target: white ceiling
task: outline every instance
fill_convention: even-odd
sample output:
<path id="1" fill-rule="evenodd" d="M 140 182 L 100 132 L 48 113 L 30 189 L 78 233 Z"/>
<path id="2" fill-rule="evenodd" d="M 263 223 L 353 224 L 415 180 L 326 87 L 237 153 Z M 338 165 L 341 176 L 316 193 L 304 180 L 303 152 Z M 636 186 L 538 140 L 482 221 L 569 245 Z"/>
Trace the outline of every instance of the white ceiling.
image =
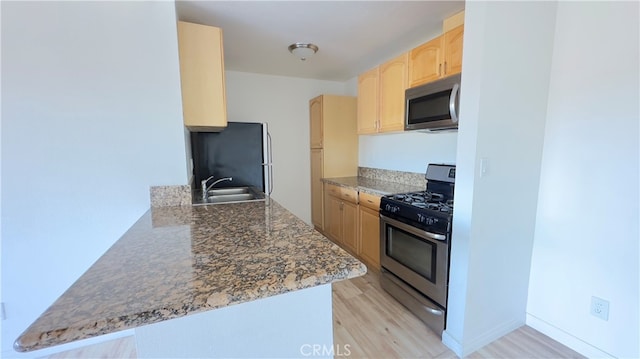
<path id="1" fill-rule="evenodd" d="M 227 70 L 338 81 L 345 81 L 441 33 L 443 19 L 464 9 L 464 1 L 176 1 L 176 8 L 179 20 L 215 26 L 223 28 L 225 64 Z M 311 42 L 319 47 L 318 53 L 304 62 L 288 52 L 288 46 L 296 42 Z"/>

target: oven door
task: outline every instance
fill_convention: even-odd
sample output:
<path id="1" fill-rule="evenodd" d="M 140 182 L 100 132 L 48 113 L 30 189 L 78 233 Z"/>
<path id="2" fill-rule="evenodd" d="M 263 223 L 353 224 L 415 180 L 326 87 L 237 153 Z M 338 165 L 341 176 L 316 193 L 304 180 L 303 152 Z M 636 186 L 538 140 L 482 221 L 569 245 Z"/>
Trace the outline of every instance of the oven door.
<path id="1" fill-rule="evenodd" d="M 428 297 L 442 307 L 446 309 L 449 250 L 447 236 L 428 232 L 380 214 L 380 233 L 381 239 L 380 258 L 381 266 L 421 293 Z"/>

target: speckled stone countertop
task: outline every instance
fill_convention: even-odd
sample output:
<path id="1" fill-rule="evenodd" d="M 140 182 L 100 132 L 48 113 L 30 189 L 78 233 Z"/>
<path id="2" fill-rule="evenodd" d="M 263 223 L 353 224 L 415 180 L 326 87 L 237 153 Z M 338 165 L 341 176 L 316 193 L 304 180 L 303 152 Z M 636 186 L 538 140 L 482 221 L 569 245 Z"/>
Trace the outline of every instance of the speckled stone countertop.
<path id="1" fill-rule="evenodd" d="M 356 188 L 358 191 L 381 196 L 390 194 L 422 191 L 426 188 L 407 184 L 392 182 L 360 176 L 356 177 L 327 178 L 323 178 L 324 182 L 333 184 L 344 187 Z"/>
<path id="2" fill-rule="evenodd" d="M 294 215 L 272 200 L 264 202 L 254 202 L 200 206 L 155 207 L 146 213 L 85 273 L 15 341 L 14 347 L 18 351 L 29 351 L 175 318 L 363 275 L 366 271 L 366 266 L 341 249 Z"/>

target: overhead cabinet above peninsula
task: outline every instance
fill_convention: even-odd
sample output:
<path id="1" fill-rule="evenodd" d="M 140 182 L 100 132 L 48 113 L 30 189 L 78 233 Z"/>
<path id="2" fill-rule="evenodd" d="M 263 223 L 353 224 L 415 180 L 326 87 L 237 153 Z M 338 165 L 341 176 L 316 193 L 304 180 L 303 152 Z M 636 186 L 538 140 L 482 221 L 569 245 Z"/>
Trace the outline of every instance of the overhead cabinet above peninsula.
<path id="1" fill-rule="evenodd" d="M 225 128 L 227 124 L 225 84 L 222 32 L 221 28 L 179 21 L 178 26 L 178 37 L 181 83 L 184 125 L 194 132 L 218 132 Z"/>

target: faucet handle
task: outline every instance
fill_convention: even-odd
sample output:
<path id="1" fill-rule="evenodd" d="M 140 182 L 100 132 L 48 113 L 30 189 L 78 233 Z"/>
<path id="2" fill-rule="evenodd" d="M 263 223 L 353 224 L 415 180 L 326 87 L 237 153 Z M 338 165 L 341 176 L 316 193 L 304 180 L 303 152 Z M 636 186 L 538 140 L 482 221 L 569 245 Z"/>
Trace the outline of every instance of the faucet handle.
<path id="1" fill-rule="evenodd" d="M 207 182 L 215 177 L 212 175 L 206 179 L 201 181 L 201 186 L 203 190 L 204 191 L 207 185 Z"/>

